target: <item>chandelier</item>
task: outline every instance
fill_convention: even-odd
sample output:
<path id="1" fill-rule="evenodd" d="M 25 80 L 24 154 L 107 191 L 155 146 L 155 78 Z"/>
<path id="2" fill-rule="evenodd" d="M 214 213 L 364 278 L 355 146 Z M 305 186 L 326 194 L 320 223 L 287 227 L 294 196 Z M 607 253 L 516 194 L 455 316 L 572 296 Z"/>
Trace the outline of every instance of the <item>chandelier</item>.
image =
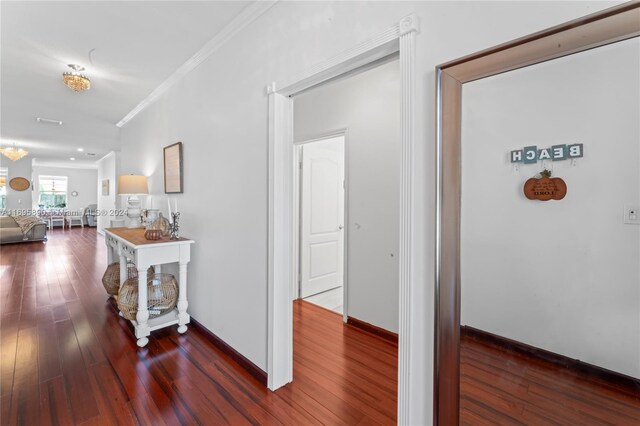
<path id="1" fill-rule="evenodd" d="M 76 92 L 81 92 L 87 90 L 89 90 L 91 86 L 91 82 L 89 78 L 82 74 L 79 73 L 85 69 L 85 68 L 79 65 L 73 64 L 67 65 L 74 71 L 68 72 L 63 73 L 63 80 L 66 85 L 71 89 Z"/>
<path id="2" fill-rule="evenodd" d="M 22 158 L 28 155 L 29 152 L 21 148 L 17 149 L 14 147 L 8 147 L 6 148 L 0 148 L 0 153 L 4 155 L 11 160 L 14 161 L 20 160 Z"/>

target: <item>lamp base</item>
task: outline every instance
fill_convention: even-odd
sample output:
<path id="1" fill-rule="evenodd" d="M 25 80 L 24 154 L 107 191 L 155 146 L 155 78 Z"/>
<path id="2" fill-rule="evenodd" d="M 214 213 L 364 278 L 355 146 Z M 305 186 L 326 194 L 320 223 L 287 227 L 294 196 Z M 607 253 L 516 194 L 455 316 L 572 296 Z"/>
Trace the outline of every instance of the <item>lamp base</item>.
<path id="1" fill-rule="evenodd" d="M 129 228 L 135 228 L 140 227 L 140 217 L 141 213 L 140 204 L 141 206 L 140 200 L 136 195 L 128 196 L 127 203 L 128 203 L 127 210 L 127 216 L 129 219 L 126 225 Z"/>

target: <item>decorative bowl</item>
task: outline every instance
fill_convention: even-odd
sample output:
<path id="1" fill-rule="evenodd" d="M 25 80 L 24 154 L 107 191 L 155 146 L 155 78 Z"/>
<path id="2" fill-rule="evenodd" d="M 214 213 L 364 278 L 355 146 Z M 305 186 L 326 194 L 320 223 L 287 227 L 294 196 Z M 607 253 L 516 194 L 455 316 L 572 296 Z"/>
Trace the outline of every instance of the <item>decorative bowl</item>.
<path id="1" fill-rule="evenodd" d="M 158 240 L 162 238 L 162 231 L 157 229 L 149 229 L 145 231 L 144 236 L 147 240 Z"/>

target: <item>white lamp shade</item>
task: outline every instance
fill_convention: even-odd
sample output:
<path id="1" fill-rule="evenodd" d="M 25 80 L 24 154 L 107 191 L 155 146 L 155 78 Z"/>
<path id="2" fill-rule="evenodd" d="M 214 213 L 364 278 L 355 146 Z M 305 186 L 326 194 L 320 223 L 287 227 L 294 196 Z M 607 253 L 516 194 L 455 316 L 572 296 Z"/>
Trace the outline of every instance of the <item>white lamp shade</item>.
<path id="1" fill-rule="evenodd" d="M 139 175 L 124 175 L 118 177 L 118 195 L 148 194 L 148 188 L 147 177 Z"/>

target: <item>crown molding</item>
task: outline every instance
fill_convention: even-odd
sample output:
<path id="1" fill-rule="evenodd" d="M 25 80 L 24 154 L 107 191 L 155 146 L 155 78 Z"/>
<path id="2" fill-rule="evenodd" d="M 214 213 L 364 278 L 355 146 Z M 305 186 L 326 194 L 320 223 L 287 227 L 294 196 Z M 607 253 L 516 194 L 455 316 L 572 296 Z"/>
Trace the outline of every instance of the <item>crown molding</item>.
<path id="1" fill-rule="evenodd" d="M 118 153 L 115 151 L 110 151 L 110 152 L 101 157 L 100 159 L 96 160 L 96 164 L 100 163 L 105 160 L 111 157 L 116 155 Z"/>
<path id="2" fill-rule="evenodd" d="M 71 161 L 63 160 L 54 160 L 40 159 L 34 158 L 32 161 L 32 167 L 45 167 L 52 168 L 75 169 L 83 169 L 96 170 L 98 166 L 97 162 L 90 163 L 84 162 Z"/>
<path id="3" fill-rule="evenodd" d="M 166 92 L 175 84 L 198 66 L 239 32 L 258 18 L 278 2 L 278 0 L 264 0 L 254 2 L 248 6 L 189 59 L 183 64 L 170 76 L 158 86 L 151 93 L 123 118 L 115 125 L 119 128 L 121 128 L 138 114 L 154 102 Z"/>

